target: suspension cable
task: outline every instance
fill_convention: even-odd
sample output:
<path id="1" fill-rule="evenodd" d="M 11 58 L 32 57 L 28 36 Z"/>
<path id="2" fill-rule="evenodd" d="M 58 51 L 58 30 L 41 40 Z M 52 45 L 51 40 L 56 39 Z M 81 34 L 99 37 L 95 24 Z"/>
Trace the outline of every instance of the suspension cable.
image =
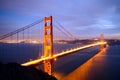
<path id="1" fill-rule="evenodd" d="M 55 27 L 56 28 L 60 31 L 66 36 L 70 36 L 64 32 L 66 31 L 64 31 L 57 26 L 58 25 L 53 24 Z"/>
<path id="2" fill-rule="evenodd" d="M 37 20 L 37 21 L 30 24 L 26 26 L 16 30 L 2 36 L 0 36 L 0 40 L 4 39 L 15 34 L 27 29 L 30 28 L 35 25 L 43 21 L 43 19 L 39 19 L 41 20 Z"/>
<path id="3" fill-rule="evenodd" d="M 19 42 L 19 33 L 17 33 L 17 45 Z"/>
<path id="4" fill-rule="evenodd" d="M 61 28 L 62 29 L 72 38 L 75 39 L 77 38 L 71 34 L 68 30 L 63 27 L 63 25 L 62 25 L 55 19 L 54 18 L 55 21 Z"/>

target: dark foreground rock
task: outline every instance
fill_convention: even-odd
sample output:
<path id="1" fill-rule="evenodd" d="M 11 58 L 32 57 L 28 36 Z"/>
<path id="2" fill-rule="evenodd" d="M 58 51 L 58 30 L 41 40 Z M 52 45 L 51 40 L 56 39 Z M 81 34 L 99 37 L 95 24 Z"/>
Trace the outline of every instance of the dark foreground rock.
<path id="1" fill-rule="evenodd" d="M 51 76 L 44 72 L 40 70 L 35 69 L 37 68 L 32 67 L 28 67 L 22 66 L 16 63 L 12 63 L 4 64 L 0 63 L 0 80 L 57 80 L 55 77 Z"/>

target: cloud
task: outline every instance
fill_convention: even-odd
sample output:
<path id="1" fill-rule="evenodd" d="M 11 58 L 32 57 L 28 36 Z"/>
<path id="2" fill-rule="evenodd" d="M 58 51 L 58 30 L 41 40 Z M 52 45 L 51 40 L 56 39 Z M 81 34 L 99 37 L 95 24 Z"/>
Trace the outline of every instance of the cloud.
<path id="1" fill-rule="evenodd" d="M 91 29 L 94 32 L 93 35 L 96 33 L 97 34 L 102 32 L 105 33 L 113 33 L 113 31 L 110 30 L 114 28 L 114 34 L 116 30 L 116 34 L 120 28 L 119 29 L 120 23 L 119 24 L 120 18 L 120 1 L 118 0 L 73 0 L 75 1 L 71 0 L 23 0 L 25 1 L 17 0 L 12 1 L 8 0 L 1 0 L 0 3 L 0 17 L 3 17 L 0 20 L 1 21 L 5 23 L 4 25 L 1 22 L 0 25 L 7 28 L 5 32 L 7 32 L 7 31 L 10 27 L 5 25 L 6 24 L 11 24 L 7 21 L 11 21 L 15 23 L 13 24 L 17 24 L 20 22 L 21 24 L 19 25 L 25 25 L 25 23 L 28 23 L 36 20 L 45 16 L 53 15 L 53 17 L 57 19 L 60 23 L 64 25 L 66 29 L 67 29 L 76 35 L 83 35 L 82 33 L 86 34 L 91 33 Z M 82 30 L 81 32 L 78 30 Z M 2 29 L 1 26 L 0 28 Z M 75 32 L 78 31 L 77 33 Z M 3 13 L 5 14 L 2 14 Z M 97 30 L 98 29 L 100 30 Z"/>

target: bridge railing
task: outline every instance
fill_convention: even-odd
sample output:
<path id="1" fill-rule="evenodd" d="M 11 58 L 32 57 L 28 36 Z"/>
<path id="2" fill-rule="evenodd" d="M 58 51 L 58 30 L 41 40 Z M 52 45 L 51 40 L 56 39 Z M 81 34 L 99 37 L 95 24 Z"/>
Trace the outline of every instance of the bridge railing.
<path id="1" fill-rule="evenodd" d="M 31 61 L 21 64 L 23 66 L 30 66 L 35 65 L 41 63 L 46 60 L 54 59 L 59 58 L 61 57 L 75 52 L 88 48 L 95 46 L 106 45 L 108 43 L 106 42 L 94 42 L 96 43 L 86 45 L 84 46 L 79 47 L 68 50 L 54 55 L 52 57 L 50 56 L 42 58 L 35 60 Z"/>

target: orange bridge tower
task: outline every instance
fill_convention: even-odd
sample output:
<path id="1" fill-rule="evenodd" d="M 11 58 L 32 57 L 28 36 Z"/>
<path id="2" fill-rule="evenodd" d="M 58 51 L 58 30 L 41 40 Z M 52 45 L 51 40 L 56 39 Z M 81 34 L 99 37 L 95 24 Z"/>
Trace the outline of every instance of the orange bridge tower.
<path id="1" fill-rule="evenodd" d="M 53 55 L 53 34 L 52 21 L 52 16 L 48 17 L 45 17 L 44 20 L 44 58 L 49 56 L 50 57 L 54 56 Z M 53 60 L 47 60 L 45 61 L 44 62 L 44 71 L 48 73 L 49 75 L 53 75 Z"/>
<path id="2" fill-rule="evenodd" d="M 104 42 L 104 35 L 102 33 L 100 36 L 100 42 Z M 103 50 L 105 45 L 103 44 L 100 45 L 100 50 Z"/>

